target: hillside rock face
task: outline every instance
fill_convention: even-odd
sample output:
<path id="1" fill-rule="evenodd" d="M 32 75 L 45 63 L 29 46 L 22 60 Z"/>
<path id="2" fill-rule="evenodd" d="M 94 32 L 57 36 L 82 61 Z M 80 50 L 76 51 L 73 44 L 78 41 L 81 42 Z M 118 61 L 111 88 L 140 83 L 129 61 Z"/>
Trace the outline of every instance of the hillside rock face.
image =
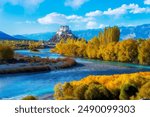
<path id="1" fill-rule="evenodd" d="M 77 39 L 77 38 L 72 32 L 69 28 L 69 26 L 60 26 L 59 30 L 58 30 L 54 36 L 50 39 L 50 42 L 56 43 L 60 41 L 62 39 L 67 40 L 67 38 L 70 38 Z"/>

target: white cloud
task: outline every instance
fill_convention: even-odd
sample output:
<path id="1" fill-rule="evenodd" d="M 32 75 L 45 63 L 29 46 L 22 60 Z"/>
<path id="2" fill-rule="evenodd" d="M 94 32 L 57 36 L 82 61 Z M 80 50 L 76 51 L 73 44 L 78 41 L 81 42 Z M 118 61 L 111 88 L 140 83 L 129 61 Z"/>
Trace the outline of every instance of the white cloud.
<path id="1" fill-rule="evenodd" d="M 136 4 L 128 4 L 130 5 L 123 4 L 121 7 L 114 9 L 109 8 L 107 11 L 104 11 L 105 16 L 106 15 L 113 15 L 118 16 L 123 15 L 129 13 L 135 14 L 142 13 L 149 13 L 150 12 L 150 8 L 142 8 L 138 6 L 140 5 Z"/>
<path id="2" fill-rule="evenodd" d="M 127 13 L 126 9 L 126 5 L 122 5 L 121 7 L 114 9 L 109 8 L 106 12 L 105 10 L 104 13 L 106 15 L 115 15 L 120 16 L 118 15 L 126 14 Z"/>
<path id="3" fill-rule="evenodd" d="M 106 26 L 108 25 L 100 24 L 99 28 L 103 28 L 102 29 L 106 27 L 108 27 Z"/>
<path id="4" fill-rule="evenodd" d="M 97 22 L 91 21 L 89 21 L 86 26 L 87 29 L 96 29 L 97 27 Z"/>
<path id="5" fill-rule="evenodd" d="M 85 18 L 81 16 L 75 15 L 69 15 L 71 16 L 66 16 L 66 19 L 69 21 L 67 22 L 76 23 L 84 22 Z"/>
<path id="6" fill-rule="evenodd" d="M 144 4 L 150 5 L 150 0 L 144 0 Z"/>
<path id="7" fill-rule="evenodd" d="M 107 26 L 108 25 L 102 25 L 104 24 L 99 25 L 100 23 L 100 22 L 99 18 L 104 15 L 109 15 L 107 16 L 112 15 L 117 16 L 117 17 L 121 15 L 130 13 L 131 14 L 146 13 L 150 13 L 150 8 L 143 8 L 138 6 L 140 5 L 134 4 L 128 4 L 130 5 L 123 4 L 122 6 L 115 9 L 111 9 L 110 7 L 107 11 L 102 11 L 98 10 L 89 12 L 84 15 L 85 16 L 80 16 L 75 14 L 71 15 L 67 15 L 54 12 L 46 15 L 47 16 L 42 17 L 38 19 L 37 20 L 38 23 L 43 24 L 54 24 L 65 25 L 69 25 L 74 26 L 72 27 L 79 26 L 80 24 L 81 28 L 86 28 L 90 29 L 95 28 L 103 28 Z"/>
<path id="8" fill-rule="evenodd" d="M 70 15 L 72 16 L 67 16 L 67 19 L 72 20 L 76 20 L 76 19 L 80 20 L 84 17 L 76 15 Z"/>
<path id="9" fill-rule="evenodd" d="M 86 14 L 87 17 L 93 17 L 102 15 L 102 12 L 99 10 L 95 10 L 97 11 L 94 11 L 87 13 Z"/>
<path id="10" fill-rule="evenodd" d="M 1 0 L 0 6 L 5 5 L 3 4 L 9 3 L 13 5 L 19 5 L 25 8 L 26 9 L 31 11 L 32 9 L 32 11 L 38 7 L 44 0 Z"/>
<path id="11" fill-rule="evenodd" d="M 69 16 L 62 14 L 57 13 L 53 12 L 55 13 L 51 13 L 43 17 L 38 19 L 37 21 L 41 24 L 62 24 L 77 23 L 85 23 L 90 21 L 94 21 L 94 18 L 88 17 L 84 17 L 76 15 L 69 15 Z"/>
<path id="12" fill-rule="evenodd" d="M 129 12 L 134 14 L 141 13 L 146 13 L 150 12 L 150 8 L 140 8 L 139 5 L 135 4 L 131 4 L 127 6 L 128 7 L 126 8 L 131 10 Z"/>
<path id="13" fill-rule="evenodd" d="M 38 22 L 42 24 L 66 24 L 67 22 L 67 20 L 66 15 L 57 13 L 51 13 L 49 14 L 44 17 L 38 19 Z"/>
<path id="14" fill-rule="evenodd" d="M 89 1 L 90 0 L 66 0 L 65 3 L 66 6 L 69 6 L 73 8 L 78 8 L 85 3 Z"/>
<path id="15" fill-rule="evenodd" d="M 133 38 L 133 40 L 136 36 L 136 34 L 134 33 L 130 33 L 132 34 L 129 34 L 123 37 L 124 40 L 131 38 Z"/>

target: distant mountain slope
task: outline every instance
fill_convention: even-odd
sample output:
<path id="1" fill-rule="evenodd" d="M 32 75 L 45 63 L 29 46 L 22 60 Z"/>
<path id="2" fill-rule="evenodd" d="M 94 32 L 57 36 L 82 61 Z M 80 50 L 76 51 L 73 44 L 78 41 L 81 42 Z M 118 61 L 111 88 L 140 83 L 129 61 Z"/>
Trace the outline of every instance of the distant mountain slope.
<path id="1" fill-rule="evenodd" d="M 55 35 L 55 32 L 45 32 L 47 33 L 43 33 L 29 34 L 24 34 L 23 36 L 30 39 L 39 40 L 43 40 L 47 41 L 51 38 L 53 38 L 51 37 Z"/>
<path id="2" fill-rule="evenodd" d="M 18 39 L 5 33 L 1 31 L 0 32 L 0 40 L 18 40 Z"/>
<path id="3" fill-rule="evenodd" d="M 137 26 L 133 27 L 135 26 L 125 27 L 119 27 L 121 32 L 120 38 L 121 40 L 129 38 L 150 38 L 150 24 L 146 24 Z M 93 37 L 98 35 L 99 33 L 100 32 L 104 30 L 100 29 L 92 29 L 90 30 L 76 31 L 72 32 L 77 36 L 81 38 L 81 37 L 86 39 L 87 40 L 91 39 Z"/>
<path id="4" fill-rule="evenodd" d="M 100 31 L 102 31 L 102 29 L 89 29 L 91 30 L 86 30 L 72 31 L 72 33 L 76 35 L 76 36 L 80 38 L 84 38 L 88 40 L 95 36 L 97 36 Z M 55 34 L 57 32 L 45 32 L 47 33 L 42 33 L 30 34 L 26 34 L 22 35 L 24 36 L 31 39 L 39 40 L 43 40 L 47 41 L 52 38 Z"/>
<path id="5" fill-rule="evenodd" d="M 120 27 L 121 31 L 121 39 L 125 39 L 130 37 L 135 38 L 150 38 L 150 24 L 143 24 L 145 25 L 140 25 L 135 27 L 131 26 L 133 27 Z"/>
<path id="6" fill-rule="evenodd" d="M 88 29 L 90 30 L 86 30 L 74 31 L 73 32 L 77 37 L 82 38 L 86 38 L 84 39 L 88 40 L 94 37 L 94 36 L 98 36 L 99 32 L 104 31 L 101 29 Z"/>
<path id="7" fill-rule="evenodd" d="M 22 40 L 30 40 L 26 37 L 21 35 L 15 35 L 12 37 Z"/>
<path id="8" fill-rule="evenodd" d="M 121 34 L 120 38 L 122 39 L 120 40 L 130 38 L 150 38 L 150 24 L 146 24 L 137 26 L 124 27 L 120 27 Z M 102 29 L 92 29 L 88 30 L 84 30 L 74 31 L 73 32 L 77 37 L 81 38 L 85 38 L 87 40 L 91 39 L 93 37 L 98 35 L 101 30 L 102 32 Z M 31 39 L 40 40 L 45 40 L 47 41 L 55 35 L 55 32 L 47 32 L 45 33 L 40 33 L 34 34 L 22 35 L 24 36 Z"/>

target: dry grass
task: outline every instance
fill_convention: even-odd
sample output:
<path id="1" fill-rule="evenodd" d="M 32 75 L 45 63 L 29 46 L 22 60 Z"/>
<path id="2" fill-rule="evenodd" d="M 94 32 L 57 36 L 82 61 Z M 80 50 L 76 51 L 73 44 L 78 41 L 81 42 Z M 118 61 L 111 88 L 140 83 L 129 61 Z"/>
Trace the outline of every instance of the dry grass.
<path id="1" fill-rule="evenodd" d="M 69 58 L 65 58 L 51 59 L 47 58 L 33 57 L 23 57 L 18 60 L 16 60 L 12 63 L 15 64 L 19 63 L 23 63 L 25 64 L 22 68 L 21 66 L 14 69 L 2 69 L 0 70 L 0 74 L 7 74 L 22 73 L 40 72 L 45 71 L 49 71 L 58 69 L 62 69 L 74 66 L 75 64 L 76 66 L 76 61 L 73 59 Z M 32 65 L 25 65 L 29 63 Z M 6 64 L 8 63 L 3 63 Z"/>

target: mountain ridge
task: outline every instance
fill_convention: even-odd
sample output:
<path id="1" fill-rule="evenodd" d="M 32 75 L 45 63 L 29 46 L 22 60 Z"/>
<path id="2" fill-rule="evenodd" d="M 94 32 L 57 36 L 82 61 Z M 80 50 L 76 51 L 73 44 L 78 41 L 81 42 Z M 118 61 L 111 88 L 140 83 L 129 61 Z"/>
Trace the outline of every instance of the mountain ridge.
<path id="1" fill-rule="evenodd" d="M 121 32 L 120 38 L 121 40 L 129 38 L 150 38 L 150 24 L 142 24 L 144 25 L 132 26 L 121 26 L 119 27 Z M 88 40 L 98 35 L 100 31 L 102 31 L 104 30 L 100 28 L 98 29 L 91 29 L 83 30 L 73 31 L 71 32 L 77 36 L 77 37 L 82 38 L 86 38 L 84 39 Z M 27 37 L 29 38 L 30 36 L 30 38 L 34 37 L 35 40 L 35 38 L 39 40 L 41 40 L 42 39 L 47 41 L 54 36 L 56 32 L 47 32 L 43 33 L 29 34 L 22 35 Z"/>
<path id="2" fill-rule="evenodd" d="M 4 32 L 0 31 L 0 40 L 18 40 L 18 39 Z"/>
<path id="3" fill-rule="evenodd" d="M 142 24 L 144 25 L 132 26 L 121 26 L 119 27 L 121 32 L 120 39 L 121 40 L 129 38 L 150 38 L 150 24 Z M 47 41 L 51 38 L 56 34 L 56 32 L 52 32 L 38 33 L 30 34 L 14 35 L 12 36 L 4 32 L 0 31 L 0 40 L 37 40 L 35 41 L 42 40 Z M 104 30 L 100 28 L 98 29 L 91 29 L 83 30 L 73 31 L 71 32 L 77 36 L 77 37 L 82 38 L 86 38 L 84 39 L 89 40 L 95 36 L 97 36 L 100 31 L 102 31 Z M 19 39 L 22 37 L 24 39 Z"/>

